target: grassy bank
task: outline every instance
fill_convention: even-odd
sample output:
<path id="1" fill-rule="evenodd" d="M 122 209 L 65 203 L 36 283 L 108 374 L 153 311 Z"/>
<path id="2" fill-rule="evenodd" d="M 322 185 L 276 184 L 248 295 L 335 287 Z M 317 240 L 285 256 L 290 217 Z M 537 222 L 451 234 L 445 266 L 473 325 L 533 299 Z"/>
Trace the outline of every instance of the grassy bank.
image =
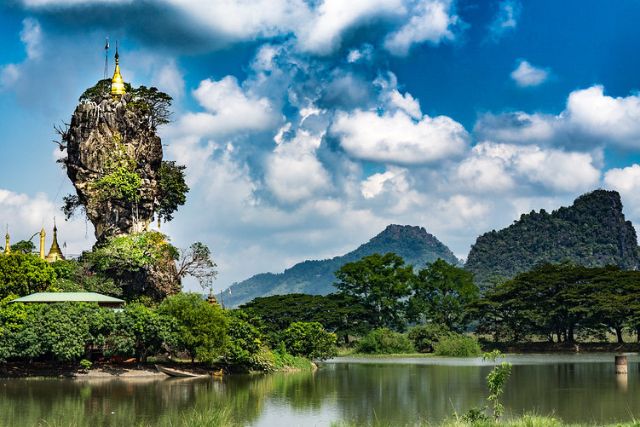
<path id="1" fill-rule="evenodd" d="M 454 418 L 438 424 L 418 421 L 414 424 L 404 427 L 593 427 L 597 426 L 612 427 L 640 427 L 640 421 L 634 421 L 619 423 L 604 424 L 598 423 L 591 423 L 567 424 L 556 418 L 547 416 L 529 415 L 525 415 L 521 417 L 496 421 L 467 422 L 461 419 Z M 378 423 L 374 421 L 373 423 L 363 424 L 352 422 L 337 422 L 330 425 L 333 427 L 359 427 L 365 425 L 375 427 L 394 427 L 396 426 L 388 423 Z"/>

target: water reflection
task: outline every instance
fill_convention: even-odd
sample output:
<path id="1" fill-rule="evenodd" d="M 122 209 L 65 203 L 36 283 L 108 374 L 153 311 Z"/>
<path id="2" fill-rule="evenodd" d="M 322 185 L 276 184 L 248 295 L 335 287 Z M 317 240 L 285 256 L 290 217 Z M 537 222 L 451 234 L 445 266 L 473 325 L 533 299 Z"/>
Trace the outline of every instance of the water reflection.
<path id="1" fill-rule="evenodd" d="M 378 360 L 325 364 L 315 373 L 279 374 L 229 377 L 222 380 L 205 379 L 185 380 L 74 380 L 52 379 L 0 380 L 0 425 L 39 425 L 118 426 L 139 424 L 152 425 L 178 419 L 186 412 L 223 408 L 241 425 L 269 426 L 294 425 L 330 425 L 331 421 L 348 420 L 365 426 L 376 422 L 393 425 L 409 425 L 421 420 L 436 422 L 449 416 L 455 411 L 461 413 L 472 407 L 484 405 L 486 396 L 485 379 L 490 367 L 475 361 L 466 365 L 459 359 L 453 363 L 413 362 L 399 359 L 392 363 Z M 589 356 L 577 359 L 551 359 L 546 355 L 546 364 L 539 358 L 528 364 L 517 361 L 504 398 L 507 411 L 513 414 L 532 411 L 542 414 L 554 414 L 569 422 L 608 422 L 628 420 L 640 414 L 640 399 L 633 399 L 640 389 L 637 363 L 632 362 L 627 376 L 616 375 L 612 356 L 594 360 Z"/>

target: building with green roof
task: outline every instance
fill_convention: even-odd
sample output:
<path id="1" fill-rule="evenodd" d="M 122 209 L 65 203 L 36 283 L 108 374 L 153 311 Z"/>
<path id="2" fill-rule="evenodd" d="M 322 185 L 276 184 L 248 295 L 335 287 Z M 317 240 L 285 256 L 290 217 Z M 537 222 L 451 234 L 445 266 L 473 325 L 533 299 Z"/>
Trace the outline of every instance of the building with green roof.
<path id="1" fill-rule="evenodd" d="M 102 307 L 119 308 L 123 305 L 125 301 L 117 298 L 93 292 L 40 292 L 16 299 L 10 302 L 14 303 L 18 302 L 23 303 L 55 303 L 72 302 L 95 303 Z"/>

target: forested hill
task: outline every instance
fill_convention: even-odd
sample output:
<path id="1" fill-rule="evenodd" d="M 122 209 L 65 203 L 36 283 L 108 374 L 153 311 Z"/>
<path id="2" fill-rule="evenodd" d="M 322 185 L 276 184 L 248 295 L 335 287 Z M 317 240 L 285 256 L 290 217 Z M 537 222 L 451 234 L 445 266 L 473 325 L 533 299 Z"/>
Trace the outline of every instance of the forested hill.
<path id="1" fill-rule="evenodd" d="M 299 263 L 279 274 L 267 273 L 259 274 L 239 283 L 234 284 L 218 296 L 227 307 L 236 306 L 260 296 L 295 293 L 319 294 L 324 295 L 334 291 L 333 283 L 336 279 L 334 273 L 345 263 L 354 261 L 371 254 L 393 252 L 399 255 L 408 263 L 420 268 L 440 258 L 450 263 L 459 264 L 458 260 L 448 247 L 421 227 L 413 226 L 390 225 L 369 241 L 348 254 L 324 260 L 306 261 Z"/>
<path id="2" fill-rule="evenodd" d="M 499 231 L 494 230 L 479 237 L 471 248 L 465 268 L 474 273 L 476 282 L 482 287 L 489 286 L 497 280 L 528 270 L 537 264 L 544 262 L 558 263 L 566 261 L 589 267 L 616 265 L 624 269 L 637 269 L 640 264 L 636 233 L 631 221 L 625 221 L 620 196 L 616 191 L 597 190 L 581 196 L 575 200 L 572 206 L 559 208 L 551 213 L 533 211 L 529 214 L 524 214 L 510 226 Z"/>

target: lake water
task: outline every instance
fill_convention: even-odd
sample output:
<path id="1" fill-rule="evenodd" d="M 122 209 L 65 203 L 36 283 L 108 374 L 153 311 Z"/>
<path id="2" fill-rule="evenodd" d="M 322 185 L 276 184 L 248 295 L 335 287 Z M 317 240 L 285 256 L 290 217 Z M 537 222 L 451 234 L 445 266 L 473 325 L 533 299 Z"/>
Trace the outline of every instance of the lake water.
<path id="1" fill-rule="evenodd" d="M 0 425 L 5 426 L 126 426 L 138 424 L 152 425 L 179 418 L 182 413 L 225 407 L 242 425 L 261 426 L 329 426 L 333 422 L 343 420 L 363 425 L 376 424 L 397 426 L 411 425 L 418 420 L 437 422 L 456 412 L 461 413 L 475 406 L 484 405 L 487 392 L 484 380 L 491 367 L 479 359 L 424 358 L 386 359 L 351 359 L 343 358 L 322 364 L 317 372 L 242 376 L 230 376 L 223 379 L 140 379 L 136 380 L 8 379 L 0 380 Z M 542 415 L 553 414 L 568 422 L 602 423 L 640 418 L 640 371 L 637 356 L 630 356 L 629 373 L 626 377 L 615 376 L 614 355 L 531 355 L 508 357 L 514 368 L 503 399 L 508 413 L 535 412 Z"/>

